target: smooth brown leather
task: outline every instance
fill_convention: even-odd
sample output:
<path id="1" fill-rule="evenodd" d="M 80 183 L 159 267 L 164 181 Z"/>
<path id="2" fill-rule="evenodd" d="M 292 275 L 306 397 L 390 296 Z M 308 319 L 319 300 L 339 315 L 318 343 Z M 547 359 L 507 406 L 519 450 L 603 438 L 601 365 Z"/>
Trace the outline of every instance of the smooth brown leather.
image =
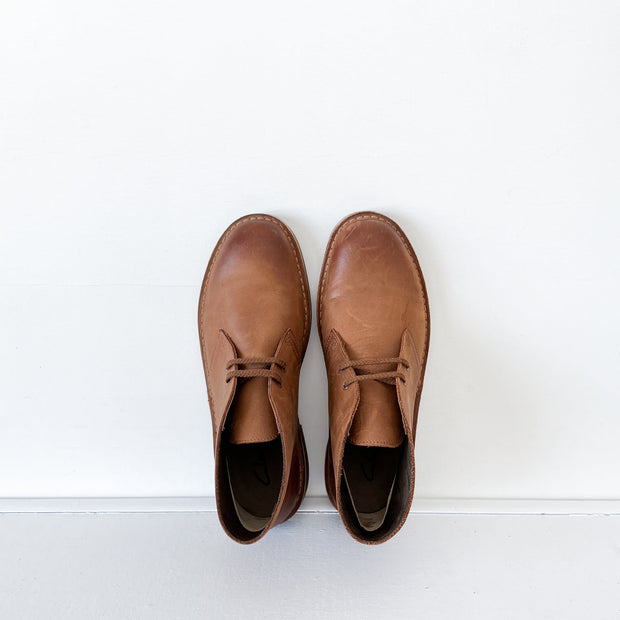
<path id="1" fill-rule="evenodd" d="M 328 243 L 320 279 L 317 306 L 318 324 L 327 370 L 329 393 L 329 440 L 326 453 L 325 478 L 329 498 L 339 512 L 346 529 L 358 541 L 370 544 L 380 543 L 392 537 L 404 524 L 412 502 L 415 476 L 414 451 L 417 417 L 429 345 L 430 325 L 429 305 L 423 276 L 416 256 L 406 236 L 397 224 L 379 213 L 364 212 L 350 215 L 336 227 Z M 384 523 L 375 531 L 366 531 L 360 524 L 343 473 L 343 461 L 347 444 L 355 446 L 402 447 L 402 456 Z M 386 364 L 355 369 L 347 366 L 350 361 L 365 358 L 401 358 L 408 363 Z M 356 381 L 355 376 L 370 372 L 400 373 L 392 385 L 376 380 Z"/>
<path id="2" fill-rule="evenodd" d="M 296 512 L 306 491 L 308 472 L 305 442 L 297 413 L 299 373 L 309 336 L 311 316 L 310 296 L 304 262 L 296 239 L 284 223 L 272 216 L 257 214 L 243 217 L 232 224 L 221 237 L 212 255 L 204 277 L 199 301 L 198 320 L 201 348 L 213 425 L 216 500 L 221 524 L 228 535 L 242 544 L 258 541 L 271 527 L 286 520 Z M 266 526 L 259 531 L 249 531 L 243 524 L 237 513 L 228 474 L 227 447 L 267 441 L 281 439 L 282 477 L 276 503 Z M 229 372 L 242 370 L 241 366 L 229 363 L 232 359 L 271 357 L 285 361 L 285 369 L 270 364 L 265 368 L 281 378 L 279 383 L 272 377 L 230 377 Z"/>

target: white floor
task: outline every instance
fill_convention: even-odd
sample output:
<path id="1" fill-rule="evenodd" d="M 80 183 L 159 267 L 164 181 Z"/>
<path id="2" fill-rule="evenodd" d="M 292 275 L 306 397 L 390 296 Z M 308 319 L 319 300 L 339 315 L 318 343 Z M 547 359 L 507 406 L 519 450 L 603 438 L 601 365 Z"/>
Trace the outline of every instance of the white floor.
<path id="1" fill-rule="evenodd" d="M 397 538 L 377 548 L 357 544 L 345 534 L 336 514 L 303 512 L 270 533 L 262 542 L 245 548 L 226 539 L 213 512 L 165 512 L 112 514 L 0 514 L 0 619 L 93 619 L 294 618 L 423 618 L 616 619 L 620 617 L 620 516 L 413 514 Z"/>

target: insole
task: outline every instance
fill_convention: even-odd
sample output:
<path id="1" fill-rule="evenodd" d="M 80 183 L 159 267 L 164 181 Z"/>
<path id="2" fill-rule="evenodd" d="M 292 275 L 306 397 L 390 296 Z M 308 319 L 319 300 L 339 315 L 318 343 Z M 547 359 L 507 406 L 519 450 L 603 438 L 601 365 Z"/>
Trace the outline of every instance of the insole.
<path id="1" fill-rule="evenodd" d="M 280 438 L 268 442 L 244 444 L 233 444 L 229 443 L 226 447 L 226 459 L 229 481 L 234 507 L 241 524 L 249 531 L 256 532 L 262 530 L 270 520 L 278 499 L 283 475 L 282 446 Z"/>
<path id="2" fill-rule="evenodd" d="M 343 470 L 344 478 L 356 516 L 361 527 L 368 532 L 374 532 L 383 525 L 389 506 L 395 483 L 400 467 L 404 443 L 395 448 L 356 446 L 347 442 L 345 449 L 343 463 Z"/>

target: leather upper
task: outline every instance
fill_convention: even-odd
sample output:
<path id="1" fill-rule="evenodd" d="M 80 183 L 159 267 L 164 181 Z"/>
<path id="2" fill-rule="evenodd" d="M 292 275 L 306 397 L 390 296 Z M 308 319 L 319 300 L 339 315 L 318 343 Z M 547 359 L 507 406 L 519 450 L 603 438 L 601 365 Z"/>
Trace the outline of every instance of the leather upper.
<path id="1" fill-rule="evenodd" d="M 216 498 L 221 522 L 227 533 L 240 542 L 254 542 L 272 526 L 291 515 L 280 513 L 284 504 L 290 509 L 291 499 L 287 494 L 300 481 L 289 479 L 294 458 L 301 458 L 298 436 L 300 432 L 297 414 L 299 371 L 307 343 L 310 326 L 310 303 L 306 273 L 298 245 L 289 229 L 277 218 L 258 214 L 244 217 L 232 224 L 222 236 L 213 253 L 203 281 L 199 304 L 198 320 L 201 348 L 213 425 L 213 433 L 216 468 Z M 245 443 L 269 440 L 279 436 L 282 442 L 284 476 L 279 501 L 271 522 L 260 535 L 250 539 L 239 529 L 229 497 L 220 452 L 220 444 L 225 429 L 232 443 Z M 273 364 L 267 369 L 280 379 L 259 377 L 247 382 L 228 375 L 241 368 L 230 361 L 241 358 L 265 358 L 275 358 L 284 363 L 282 368 Z M 235 424 L 226 424 L 230 417 Z M 300 476 L 295 470 L 291 476 Z"/>
<path id="2" fill-rule="evenodd" d="M 429 342 L 430 322 L 425 285 L 417 259 L 404 233 L 391 219 L 376 213 L 367 212 L 348 216 L 333 232 L 326 252 L 318 294 L 318 325 L 326 363 L 328 380 L 330 440 L 327 457 L 326 480 L 330 497 L 339 510 L 350 533 L 361 542 L 381 542 L 394 535 L 404 522 L 412 500 L 414 481 L 414 460 L 413 455 L 417 414 Z M 401 487 L 396 492 L 397 515 L 392 515 L 392 526 L 375 540 L 368 540 L 356 529 L 341 491 L 342 461 L 346 441 L 363 446 L 396 447 L 406 438 L 408 471 L 401 477 Z M 402 358 L 403 363 L 374 364 L 371 372 L 400 373 L 393 384 L 377 380 L 355 381 L 360 370 L 349 366 L 350 361 L 366 359 Z"/>

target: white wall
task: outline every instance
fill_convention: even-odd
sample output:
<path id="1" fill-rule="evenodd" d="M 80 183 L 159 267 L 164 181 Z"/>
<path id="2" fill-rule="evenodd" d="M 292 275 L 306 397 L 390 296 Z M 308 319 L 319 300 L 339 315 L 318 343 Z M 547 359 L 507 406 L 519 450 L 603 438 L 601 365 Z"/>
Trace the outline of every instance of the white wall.
<path id="1" fill-rule="evenodd" d="M 425 273 L 432 309 L 431 353 L 419 424 L 417 493 L 419 497 L 620 498 L 620 312 L 620 180 L 620 8 L 614 0 L 559 2 L 373 2 L 322 0 L 307 2 L 111 1 L 100 3 L 62 1 L 2 3 L 0 29 L 0 497 L 209 495 L 213 492 L 210 426 L 196 330 L 196 307 L 200 281 L 214 243 L 232 219 L 249 212 L 262 211 L 282 217 L 298 235 L 315 291 L 324 247 L 333 225 L 353 210 L 376 209 L 396 218 L 410 236 Z M 323 495 L 322 464 L 327 429 L 324 369 L 314 327 L 302 377 L 300 413 L 310 447 L 312 495 Z"/>

